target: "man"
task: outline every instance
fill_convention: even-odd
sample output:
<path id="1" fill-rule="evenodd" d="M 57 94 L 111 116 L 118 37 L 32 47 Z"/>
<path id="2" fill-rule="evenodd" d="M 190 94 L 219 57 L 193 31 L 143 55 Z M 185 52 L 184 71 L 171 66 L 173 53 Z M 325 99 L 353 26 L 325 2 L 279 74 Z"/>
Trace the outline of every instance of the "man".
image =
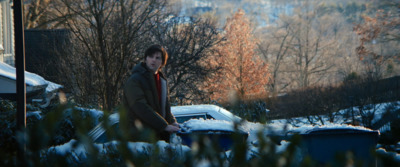
<path id="1" fill-rule="evenodd" d="M 151 45 L 145 52 L 144 57 L 144 61 L 136 65 L 132 70 L 132 74 L 124 86 L 124 96 L 123 98 L 128 117 L 128 121 L 132 131 L 134 136 L 139 134 L 134 134 L 135 133 L 139 132 L 140 126 L 143 125 L 143 127 L 152 129 L 157 135 L 158 139 L 162 140 L 169 141 L 170 133 L 176 132 L 180 130 L 179 126 L 175 118 L 171 112 L 170 104 L 168 98 L 168 90 L 166 77 L 162 74 L 161 69 L 166 64 L 168 57 L 166 50 L 161 45 Z"/>

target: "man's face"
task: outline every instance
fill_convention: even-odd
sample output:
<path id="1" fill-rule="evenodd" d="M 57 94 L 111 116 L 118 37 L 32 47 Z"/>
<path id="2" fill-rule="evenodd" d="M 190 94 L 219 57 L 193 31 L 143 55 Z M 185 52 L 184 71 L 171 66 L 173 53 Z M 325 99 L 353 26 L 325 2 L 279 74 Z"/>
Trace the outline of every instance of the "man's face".
<path id="1" fill-rule="evenodd" d="M 161 67 L 162 61 L 162 54 L 159 52 L 155 52 L 155 53 L 146 57 L 145 61 L 147 68 L 151 70 L 151 71 L 155 73 L 159 71 L 157 70 Z"/>

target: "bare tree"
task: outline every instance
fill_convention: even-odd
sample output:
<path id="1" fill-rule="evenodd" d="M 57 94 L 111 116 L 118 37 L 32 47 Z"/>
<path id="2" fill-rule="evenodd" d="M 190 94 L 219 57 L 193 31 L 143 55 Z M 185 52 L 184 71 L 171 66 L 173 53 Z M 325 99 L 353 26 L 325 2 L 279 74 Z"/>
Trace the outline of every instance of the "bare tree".
<path id="1" fill-rule="evenodd" d="M 210 66 L 203 61 L 213 53 L 212 47 L 220 41 L 220 40 L 216 26 L 212 19 L 188 17 L 176 17 L 174 16 L 162 24 L 159 24 L 152 32 L 152 36 L 155 38 L 154 41 L 159 43 L 166 47 L 170 56 L 166 66 L 165 72 L 169 80 L 171 100 L 182 103 L 182 102 L 189 103 L 201 102 L 208 99 L 204 91 L 199 86 L 210 73 L 214 73 L 219 69 Z"/>
<path id="2" fill-rule="evenodd" d="M 25 16 L 24 21 L 24 25 L 25 29 L 46 29 L 63 28 L 63 24 L 65 23 L 66 19 L 70 19 L 74 17 L 74 15 L 67 16 L 67 15 L 62 16 L 57 12 L 56 8 L 61 9 L 59 8 L 60 2 L 57 0 L 29 0 L 24 3 Z"/>
<path id="3" fill-rule="evenodd" d="M 271 27 L 264 31 L 270 32 L 263 36 L 264 40 L 258 44 L 258 50 L 262 56 L 264 60 L 266 60 L 269 64 L 269 68 L 271 75 L 270 74 L 269 90 L 272 94 L 276 94 L 285 89 L 289 84 L 290 86 L 290 81 L 284 80 L 281 75 L 285 61 L 290 54 L 291 56 L 290 47 L 292 42 L 294 38 L 291 34 L 289 23 L 284 20 L 278 22 L 278 27 Z M 263 32 L 258 32 L 261 34 Z"/>
<path id="4" fill-rule="evenodd" d="M 333 67 L 333 62 L 328 61 L 329 56 L 327 53 L 329 46 L 333 46 L 331 42 L 325 34 L 329 31 L 323 26 L 322 20 L 318 20 L 318 16 L 308 7 L 305 8 L 308 9 L 305 13 L 300 12 L 296 15 L 292 21 L 294 22 L 292 30 L 295 39 L 292 45 L 292 51 L 294 52 L 293 59 L 294 70 L 296 74 L 297 78 L 297 86 L 302 87 L 306 87 L 316 83 L 322 79 L 329 69 Z"/>
<path id="5" fill-rule="evenodd" d="M 153 0 L 151 1 L 142 0 L 138 1 L 132 0 L 121 0 L 117 1 L 111 0 L 59 0 L 58 13 L 66 18 L 72 15 L 75 15 L 74 19 L 67 19 L 65 25 L 71 32 L 73 41 L 71 41 L 72 48 L 70 55 L 63 57 L 65 62 L 64 67 L 66 73 L 65 77 L 66 81 L 70 83 L 71 92 L 75 97 L 78 102 L 99 106 L 104 109 L 111 110 L 118 103 L 119 93 L 121 87 L 132 63 L 138 62 L 139 53 L 137 49 L 143 37 L 156 23 L 154 18 L 160 18 L 166 2 Z"/>
<path id="6" fill-rule="evenodd" d="M 347 60 L 348 55 L 353 55 L 356 53 L 348 48 L 355 45 L 354 43 L 348 44 L 355 41 L 355 36 L 351 32 L 351 26 L 346 26 L 347 24 L 344 18 L 341 14 L 333 12 L 327 13 L 318 13 L 318 10 L 312 10 L 311 7 L 318 9 L 318 4 L 309 4 L 306 0 L 301 8 L 295 8 L 293 15 L 281 14 L 275 24 L 259 30 L 257 36 L 261 37 L 261 42 L 258 47 L 258 51 L 269 64 L 271 73 L 271 81 L 269 86 L 270 92 L 278 93 L 314 85 L 326 85 L 337 82 L 338 71 L 344 71 L 337 68 L 343 62 Z M 351 65 L 355 62 L 348 62 L 347 65 Z"/>
<path id="7" fill-rule="evenodd" d="M 33 28 L 39 24 L 40 24 L 39 21 L 40 21 L 42 17 L 47 17 L 45 16 L 48 12 L 48 7 L 50 3 L 50 0 L 32 0 L 31 2 L 25 5 L 24 5 L 26 13 L 25 20 L 24 18 L 25 24 L 25 28 L 29 29 L 32 28 Z"/>
<path id="8" fill-rule="evenodd" d="M 354 28 L 355 31 L 360 38 L 360 45 L 356 49 L 358 55 L 360 59 L 364 64 L 366 68 L 367 75 L 372 78 L 376 79 L 380 79 L 384 77 L 388 77 L 400 74 L 395 72 L 399 65 L 398 60 L 400 51 L 399 47 L 400 35 L 399 29 L 400 25 L 399 13 L 399 6 L 393 2 L 385 2 L 389 5 L 385 10 L 381 9 L 376 12 L 376 16 L 371 17 L 369 16 L 364 16 L 364 23 L 356 25 Z"/>

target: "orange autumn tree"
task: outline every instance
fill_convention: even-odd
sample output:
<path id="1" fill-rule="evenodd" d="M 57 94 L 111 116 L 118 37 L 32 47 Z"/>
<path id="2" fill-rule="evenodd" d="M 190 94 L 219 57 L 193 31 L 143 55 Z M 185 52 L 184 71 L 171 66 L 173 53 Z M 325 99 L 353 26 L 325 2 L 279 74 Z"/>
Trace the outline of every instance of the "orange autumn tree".
<path id="1" fill-rule="evenodd" d="M 269 74 L 267 64 L 256 54 L 255 50 L 257 46 L 257 41 L 252 34 L 252 30 L 249 19 L 245 17 L 245 14 L 243 10 L 239 10 L 230 18 L 228 18 L 224 28 L 224 40 L 215 47 L 215 51 L 216 55 L 207 60 L 208 65 L 214 66 L 220 68 L 219 72 L 211 75 L 208 79 L 206 84 L 206 88 L 211 94 L 211 99 L 221 102 L 226 102 L 229 100 L 238 99 L 245 100 L 257 98 L 265 96 L 267 92 L 265 87 L 268 82 Z"/>
<path id="2" fill-rule="evenodd" d="M 355 49 L 360 58 L 367 67 L 367 74 L 376 79 L 394 76 L 399 74 L 396 69 L 399 63 L 400 57 L 400 51 L 399 47 L 400 41 L 400 11 L 400 6 L 395 5 L 393 4 L 391 11 L 378 10 L 375 17 L 363 16 L 364 20 L 364 23 L 356 25 L 354 28 L 354 30 L 359 37 L 360 45 Z"/>

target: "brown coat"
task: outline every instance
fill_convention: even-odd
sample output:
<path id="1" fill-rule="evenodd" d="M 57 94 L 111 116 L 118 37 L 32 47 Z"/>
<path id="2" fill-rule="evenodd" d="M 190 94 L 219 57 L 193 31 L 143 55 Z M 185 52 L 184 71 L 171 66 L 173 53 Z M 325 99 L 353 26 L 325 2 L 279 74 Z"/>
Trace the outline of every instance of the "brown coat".
<path id="1" fill-rule="evenodd" d="M 154 130 L 158 133 L 162 133 L 169 123 L 170 124 L 176 122 L 176 118 L 172 115 L 170 105 L 168 99 L 168 89 L 165 76 L 160 72 L 160 77 L 164 82 L 164 86 L 162 86 L 162 94 L 166 97 L 162 97 L 163 104 L 160 104 L 156 87 L 156 83 L 154 78 L 154 74 L 147 69 L 144 63 L 140 63 L 134 67 L 132 74 L 125 84 L 124 89 L 124 97 L 123 95 L 124 106 L 127 110 L 128 114 L 128 120 L 130 125 L 134 127 L 136 120 L 139 120 L 144 126 L 149 127 Z M 161 106 L 164 106 L 163 110 Z"/>

